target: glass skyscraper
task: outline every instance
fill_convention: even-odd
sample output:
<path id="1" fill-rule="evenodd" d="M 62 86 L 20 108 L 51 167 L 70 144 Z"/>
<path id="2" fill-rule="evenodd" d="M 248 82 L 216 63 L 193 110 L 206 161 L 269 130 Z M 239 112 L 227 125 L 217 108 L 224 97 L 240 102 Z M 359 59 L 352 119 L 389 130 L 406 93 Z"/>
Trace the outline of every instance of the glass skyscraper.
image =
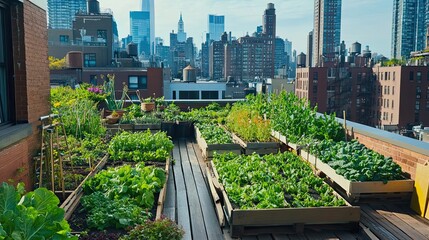
<path id="1" fill-rule="evenodd" d="M 314 21 L 313 44 L 313 66 L 320 66 L 323 61 L 331 61 L 335 56 L 335 47 L 340 46 L 341 22 L 341 10 L 342 0 L 315 0 L 314 13 Z"/>
<path id="2" fill-rule="evenodd" d="M 208 28 L 209 32 L 210 40 L 217 41 L 218 41 L 222 38 L 221 37 L 225 30 L 224 31 L 225 17 L 222 15 L 214 15 L 210 14 L 209 16 L 208 14 Z"/>
<path id="3" fill-rule="evenodd" d="M 392 40 L 391 53 L 393 58 L 401 59 L 402 57 L 407 58 L 409 57 L 411 52 L 424 50 L 426 46 L 426 40 L 427 26 L 429 19 L 428 11 L 429 14 L 429 0 L 394 0 L 393 10 L 392 31 Z"/>
<path id="4" fill-rule="evenodd" d="M 50 29 L 72 29 L 72 22 L 75 18 L 75 14 L 80 11 L 81 12 L 87 12 L 87 0 L 48 0 L 48 17 L 49 21 L 48 25 Z"/>
<path id="5" fill-rule="evenodd" d="M 155 13 L 154 0 L 142 0 L 141 3 L 142 8 L 141 11 L 148 12 L 149 12 L 150 16 L 150 43 L 151 53 L 155 52 L 154 51 L 155 39 L 155 19 L 154 17 Z"/>
<path id="6" fill-rule="evenodd" d="M 139 55 L 143 54 L 147 59 L 151 54 L 151 45 L 150 41 L 151 37 L 150 24 L 150 12 L 144 11 L 130 11 L 130 34 L 134 43 L 138 44 L 138 53 Z"/>

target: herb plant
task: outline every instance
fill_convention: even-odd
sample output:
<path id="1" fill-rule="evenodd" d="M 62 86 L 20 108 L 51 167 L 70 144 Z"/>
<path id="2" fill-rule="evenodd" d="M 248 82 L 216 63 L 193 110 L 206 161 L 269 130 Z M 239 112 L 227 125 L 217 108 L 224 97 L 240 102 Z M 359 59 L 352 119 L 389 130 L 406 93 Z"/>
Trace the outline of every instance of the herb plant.
<path id="1" fill-rule="evenodd" d="M 334 195 L 332 189 L 318 177 L 313 174 L 312 169 L 295 155 L 289 152 L 281 154 L 260 156 L 255 154 L 248 156 L 231 154 L 215 155 L 213 161 L 219 174 L 219 177 L 232 203 L 236 205 L 241 209 L 256 209 L 279 208 L 302 207 L 339 206 L 345 205 L 345 202 Z"/>

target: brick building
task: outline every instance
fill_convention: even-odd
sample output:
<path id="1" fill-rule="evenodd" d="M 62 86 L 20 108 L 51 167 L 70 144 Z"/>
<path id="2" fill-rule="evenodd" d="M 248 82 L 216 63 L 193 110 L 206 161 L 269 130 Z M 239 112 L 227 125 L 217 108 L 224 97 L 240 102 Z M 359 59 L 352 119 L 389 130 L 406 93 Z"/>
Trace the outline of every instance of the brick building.
<path id="1" fill-rule="evenodd" d="M 388 127 L 409 128 L 410 126 L 423 124 L 425 127 L 429 126 L 429 68 L 426 66 L 401 66 L 383 67 L 375 66 L 373 70 L 376 81 L 374 96 L 375 100 L 373 116 L 375 116 L 372 125 L 384 128 Z"/>
<path id="2" fill-rule="evenodd" d="M 0 0 L 0 90 L 1 94 L 0 109 L 0 182 L 7 181 L 16 183 L 20 181 L 24 182 L 29 190 L 33 185 L 32 177 L 33 169 L 32 159 L 40 147 L 40 133 L 37 127 L 39 123 L 38 118 L 49 113 L 50 107 L 49 102 L 49 92 L 50 88 L 49 79 L 46 19 L 46 14 L 44 10 L 27 0 L 20 1 L 16 0 Z"/>

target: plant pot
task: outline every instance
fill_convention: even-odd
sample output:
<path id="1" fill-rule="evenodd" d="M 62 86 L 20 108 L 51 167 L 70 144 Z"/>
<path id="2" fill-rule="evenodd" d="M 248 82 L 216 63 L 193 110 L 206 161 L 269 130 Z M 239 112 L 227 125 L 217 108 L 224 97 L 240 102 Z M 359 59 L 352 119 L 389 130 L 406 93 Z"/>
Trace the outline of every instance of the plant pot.
<path id="1" fill-rule="evenodd" d="M 150 112 L 154 110 L 155 108 L 155 103 L 153 102 L 144 102 L 142 103 L 141 104 L 141 109 L 146 112 Z"/>
<path id="2" fill-rule="evenodd" d="M 107 119 L 107 116 L 111 115 L 113 111 L 115 111 L 119 116 L 120 119 L 125 112 L 125 110 L 119 109 L 118 110 L 105 110 L 104 114 Z"/>
<path id="3" fill-rule="evenodd" d="M 176 124 L 175 122 L 162 122 L 161 125 L 161 130 L 165 132 L 166 132 L 167 135 L 173 138 L 175 138 L 174 133 L 175 133 L 174 128 Z"/>
<path id="4" fill-rule="evenodd" d="M 109 124 L 114 124 L 118 123 L 119 119 L 121 118 L 120 116 L 116 116 L 108 115 L 106 118 L 106 122 Z"/>

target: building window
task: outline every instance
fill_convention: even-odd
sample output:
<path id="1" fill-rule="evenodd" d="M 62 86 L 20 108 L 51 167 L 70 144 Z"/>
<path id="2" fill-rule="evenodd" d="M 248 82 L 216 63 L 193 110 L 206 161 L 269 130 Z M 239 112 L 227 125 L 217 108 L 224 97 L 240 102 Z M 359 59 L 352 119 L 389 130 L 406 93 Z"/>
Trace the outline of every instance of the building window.
<path id="1" fill-rule="evenodd" d="M 90 75 L 90 84 L 95 85 L 93 86 L 97 85 L 97 75 Z"/>
<path id="2" fill-rule="evenodd" d="M 394 100 L 392 100 L 391 104 L 392 110 L 394 107 Z"/>
<path id="3" fill-rule="evenodd" d="M 179 91 L 179 99 L 199 99 L 199 91 Z"/>
<path id="4" fill-rule="evenodd" d="M 395 87 L 393 85 L 392 88 L 392 95 L 396 94 L 394 92 Z"/>
<path id="5" fill-rule="evenodd" d="M 201 99 L 219 99 L 219 92 L 217 91 L 202 91 L 201 94 Z"/>
<path id="6" fill-rule="evenodd" d="M 420 110 L 420 101 L 418 100 L 416 100 L 415 105 L 415 109 L 416 111 Z"/>
<path id="7" fill-rule="evenodd" d="M 412 81 L 414 80 L 414 73 L 415 72 L 411 71 L 409 73 L 409 80 Z"/>
<path id="8" fill-rule="evenodd" d="M 6 24 L 8 18 L 8 14 L 7 9 L 0 2 L 0 126 L 9 123 L 13 121 L 14 98 L 12 76 L 12 59 L 10 50 L 12 49 L 11 44 L 11 32 L 9 28 L 10 24 Z"/>
<path id="9" fill-rule="evenodd" d="M 145 76 L 129 76 L 128 83 L 128 87 L 131 89 L 147 89 L 147 77 Z"/>
<path id="10" fill-rule="evenodd" d="M 172 96 L 173 94 L 172 99 L 176 99 L 176 91 L 173 91 Z"/>
<path id="11" fill-rule="evenodd" d="M 393 81 L 397 80 L 395 78 L 396 73 L 395 75 L 396 72 L 393 72 Z"/>
<path id="12" fill-rule="evenodd" d="M 416 87 L 416 99 L 420 99 L 421 97 L 421 89 L 418 85 L 418 87 Z"/>
<path id="13" fill-rule="evenodd" d="M 69 41 L 69 36 L 67 35 L 60 35 L 59 38 L 60 43 L 68 43 Z"/>
<path id="14" fill-rule="evenodd" d="M 429 112 L 429 100 L 427 100 L 426 103 L 426 110 L 428 110 Z"/>
<path id="15" fill-rule="evenodd" d="M 94 53 L 85 53 L 84 56 L 84 67 L 96 67 L 96 54 Z"/>
<path id="16" fill-rule="evenodd" d="M 100 42 L 107 42 L 107 30 L 97 30 L 97 41 Z"/>
<path id="17" fill-rule="evenodd" d="M 421 73 L 419 70 L 416 74 L 416 78 L 417 82 L 419 82 L 420 84 L 421 80 Z"/>

